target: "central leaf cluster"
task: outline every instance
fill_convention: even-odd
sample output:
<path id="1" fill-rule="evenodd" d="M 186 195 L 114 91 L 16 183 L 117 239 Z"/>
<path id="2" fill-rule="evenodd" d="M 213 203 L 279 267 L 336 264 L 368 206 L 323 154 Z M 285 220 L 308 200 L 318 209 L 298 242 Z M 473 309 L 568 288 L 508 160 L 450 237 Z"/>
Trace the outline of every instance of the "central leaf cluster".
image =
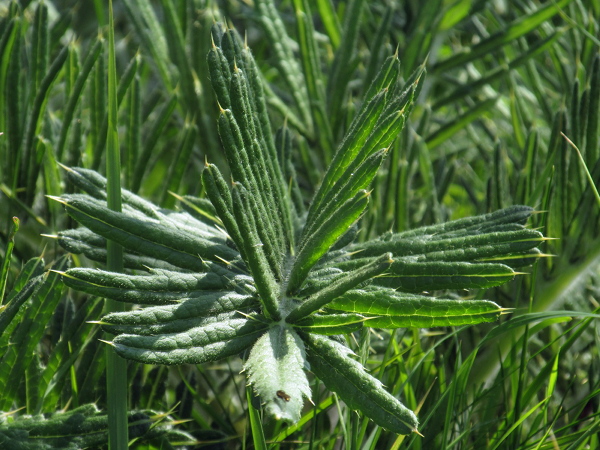
<path id="1" fill-rule="evenodd" d="M 211 80 L 220 108 L 218 127 L 232 181 L 228 181 L 216 165 L 207 163 L 201 178 L 208 200 L 189 197 L 181 198 L 185 213 L 162 209 L 125 190 L 122 214 L 106 208 L 106 179 L 87 169 L 69 169 L 68 178 L 88 194 L 70 194 L 59 199 L 82 228 L 60 232 L 59 242 L 72 253 L 82 253 L 95 261 L 106 261 L 106 238 L 124 246 L 124 264 L 134 273 L 120 274 L 98 270 L 75 268 L 64 273 L 65 284 L 91 294 L 140 305 L 141 309 L 105 315 L 101 325 L 116 336 L 111 343 L 120 356 L 149 364 L 199 364 L 250 351 L 244 369 L 268 413 L 282 420 L 297 421 L 310 390 L 306 372 L 308 368 L 350 407 L 359 410 L 385 429 L 404 434 L 417 431 L 417 417 L 369 374 L 339 337 L 367 326 L 381 328 L 450 326 L 496 321 L 503 309 L 491 301 L 443 299 L 422 295 L 422 291 L 494 287 L 514 278 L 514 267 L 529 264 L 540 254 L 536 247 L 543 238 L 539 232 L 524 227 L 532 208 L 517 206 L 486 215 L 383 236 L 367 242 L 353 243 L 357 223 L 369 202 L 368 189 L 396 135 L 401 131 L 421 86 L 422 67 L 403 84 L 397 57 L 389 57 L 372 83 L 308 208 L 304 206 L 291 160 L 291 133 L 284 128 L 272 134 L 263 80 L 249 49 L 243 45 L 234 31 L 215 26 L 212 33 L 214 45 L 207 56 Z"/>

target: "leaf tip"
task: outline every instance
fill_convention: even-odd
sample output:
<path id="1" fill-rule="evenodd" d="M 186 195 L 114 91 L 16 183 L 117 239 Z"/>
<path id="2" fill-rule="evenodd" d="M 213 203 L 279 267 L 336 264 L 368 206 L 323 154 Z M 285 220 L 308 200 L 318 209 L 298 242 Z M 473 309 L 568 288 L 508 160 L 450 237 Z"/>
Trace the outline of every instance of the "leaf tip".
<path id="1" fill-rule="evenodd" d="M 57 196 L 50 195 L 46 195 L 46 197 L 50 199 L 66 205 L 67 203 L 67 202 L 64 198 Z"/>
<path id="2" fill-rule="evenodd" d="M 57 273 L 58 275 L 62 275 L 62 276 L 66 275 L 66 272 L 64 271 L 62 271 L 51 269 L 50 268 L 49 272 Z"/>

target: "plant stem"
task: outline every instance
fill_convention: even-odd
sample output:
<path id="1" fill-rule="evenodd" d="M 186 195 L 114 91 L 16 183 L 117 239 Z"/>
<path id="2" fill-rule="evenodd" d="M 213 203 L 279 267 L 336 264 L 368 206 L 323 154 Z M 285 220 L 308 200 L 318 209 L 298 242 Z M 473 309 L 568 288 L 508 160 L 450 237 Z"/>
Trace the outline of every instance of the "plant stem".
<path id="1" fill-rule="evenodd" d="M 116 73 L 113 12 L 112 7 L 112 1 L 109 1 L 109 39 L 108 74 L 108 124 L 107 149 L 107 203 L 109 208 L 115 211 L 121 212 L 120 159 L 120 153 L 117 123 L 117 106 Z M 127 368 L 125 360 L 117 356 L 110 345 L 107 349 L 107 399 L 109 434 L 109 450 L 123 450 L 128 448 L 127 396 Z M 122 272 L 123 268 L 123 251 L 121 246 L 113 241 L 107 240 L 107 267 L 109 271 Z M 108 299 L 104 308 L 108 312 L 123 311 L 125 304 Z"/>
<path id="2" fill-rule="evenodd" d="M 19 229 L 20 223 L 19 219 L 16 217 L 12 217 L 13 223 L 10 231 L 7 244 L 4 261 L 0 270 L 0 305 L 2 305 L 4 297 L 10 264 L 12 253 L 14 246 L 14 238 Z"/>

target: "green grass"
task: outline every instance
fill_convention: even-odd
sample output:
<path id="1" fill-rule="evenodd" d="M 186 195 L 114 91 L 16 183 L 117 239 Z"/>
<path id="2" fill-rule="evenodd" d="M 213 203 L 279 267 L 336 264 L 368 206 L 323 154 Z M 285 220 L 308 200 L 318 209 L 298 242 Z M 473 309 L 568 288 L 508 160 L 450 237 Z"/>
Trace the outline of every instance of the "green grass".
<path id="1" fill-rule="evenodd" d="M 286 180 L 293 171 L 298 176 L 290 198 L 298 212 L 307 208 L 364 98 L 370 97 L 369 86 L 388 57 L 397 52 L 404 80 L 424 63 L 426 72 L 412 111 L 372 183 L 368 206 L 357 230 L 356 248 L 387 231 L 400 232 L 522 204 L 537 209 L 528 224 L 550 238 L 539 245 L 544 256 L 518 271 L 527 272 L 504 285 L 487 289 L 433 291 L 443 298 L 489 299 L 510 310 L 495 322 L 470 326 L 359 330 L 345 340 L 365 368 L 419 417 L 419 434 L 396 435 L 351 410 L 317 378 L 309 375 L 314 405 L 306 404 L 297 425 L 267 419 L 247 385 L 240 357 L 201 365 L 153 366 L 130 362 L 127 371 L 129 409 L 139 424 L 129 429 L 131 448 L 167 448 L 211 444 L 218 448 L 412 448 L 584 449 L 600 447 L 599 315 L 600 213 L 596 190 L 600 182 L 600 105 L 599 6 L 582 0 L 548 2 L 436 1 L 388 6 L 388 2 L 296 0 L 276 3 L 195 0 L 147 2 L 136 0 L 114 1 L 116 82 L 110 78 L 108 10 L 102 1 L 79 8 L 48 0 L 44 2 L 11 2 L 0 6 L 0 255 L 10 257 L 1 274 L 0 355 L 1 418 L 0 445 L 25 445 L 29 448 L 99 448 L 106 440 L 105 343 L 99 324 L 104 303 L 94 296 L 65 288 L 58 273 L 70 267 L 105 267 L 72 249 L 69 259 L 54 235 L 77 226 L 49 196 L 66 197 L 77 190 L 71 172 L 59 166 L 91 168 L 106 176 L 107 142 L 120 145 L 122 187 L 161 207 L 201 211 L 214 220 L 200 176 L 207 160 L 218 167 L 227 181 L 232 177 L 217 130 L 219 109 L 207 63 L 213 22 L 230 23 L 247 42 L 260 69 L 273 132 L 285 124 L 288 131 L 281 136 L 290 167 L 282 167 Z M 26 439 L 27 431 L 47 437 L 48 447 Z M 69 413 L 86 426 L 69 428 Z M 62 427 L 52 441 L 44 427 Z M 15 216 L 20 220 L 12 248 Z M 33 426 L 26 415 L 39 417 Z M 116 105 L 117 122 L 110 116 Z"/>

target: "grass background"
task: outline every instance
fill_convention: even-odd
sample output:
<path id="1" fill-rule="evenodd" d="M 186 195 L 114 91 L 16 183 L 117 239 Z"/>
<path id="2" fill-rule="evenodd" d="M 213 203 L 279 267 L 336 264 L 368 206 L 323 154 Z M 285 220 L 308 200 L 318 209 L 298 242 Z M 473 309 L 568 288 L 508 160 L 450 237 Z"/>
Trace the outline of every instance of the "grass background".
<path id="1" fill-rule="evenodd" d="M 433 448 L 580 449 L 600 447 L 598 321 L 583 313 L 598 312 L 600 249 L 599 205 L 592 187 L 599 184 L 600 7 L 592 1 L 427 1 L 388 2 L 299 0 L 278 2 L 276 15 L 266 1 L 251 2 L 194 0 L 165 1 L 114 1 L 118 87 L 117 91 L 123 186 L 163 206 L 176 207 L 176 199 L 168 193 L 203 195 L 199 177 L 205 158 L 225 168 L 215 125 L 218 108 L 209 85 L 206 61 L 213 21 L 227 22 L 245 36 L 272 90 L 269 100 L 274 124 L 288 123 L 294 134 L 294 158 L 305 200 L 309 200 L 375 72 L 386 57 L 397 51 L 406 77 L 425 60 L 428 74 L 410 122 L 395 142 L 374 186 L 370 208 L 362 222 L 360 239 L 493 210 L 513 204 L 528 204 L 540 211 L 531 223 L 551 238 L 542 250 L 548 255 L 507 286 L 470 295 L 489 298 L 514 311 L 498 324 L 460 329 L 402 330 L 357 336 L 356 350 L 371 371 L 418 413 L 424 437 L 391 435 L 348 410 L 330 394 L 313 385 L 316 407 L 307 409 L 299 427 L 265 421 L 266 440 L 282 448 Z M 92 168 L 104 173 L 107 126 L 107 8 L 100 2 L 6 2 L 0 5 L 0 238 L 0 255 L 9 248 L 13 215 L 21 219 L 6 274 L 6 304 L 46 267 L 60 268 L 67 264 L 58 245 L 46 236 L 72 226 L 59 205 L 45 197 L 71 191 L 58 164 Z M 20 410 L 10 417 L 53 412 L 92 403 L 105 408 L 104 353 L 97 327 L 87 321 L 98 320 L 103 301 L 66 291 L 52 274 L 17 317 L 34 325 L 27 334 L 13 321 L 0 332 L 11 349 L 0 361 L 0 387 L 20 386 L 2 397 L 2 411 Z M 130 408 L 164 411 L 195 439 L 197 448 L 243 448 L 250 445 L 241 361 L 235 358 L 212 365 L 169 368 L 129 364 Z M 582 151 L 582 163 L 562 132 Z M 150 438 L 137 448 L 160 448 Z M 70 265 L 90 264 L 74 256 Z"/>

